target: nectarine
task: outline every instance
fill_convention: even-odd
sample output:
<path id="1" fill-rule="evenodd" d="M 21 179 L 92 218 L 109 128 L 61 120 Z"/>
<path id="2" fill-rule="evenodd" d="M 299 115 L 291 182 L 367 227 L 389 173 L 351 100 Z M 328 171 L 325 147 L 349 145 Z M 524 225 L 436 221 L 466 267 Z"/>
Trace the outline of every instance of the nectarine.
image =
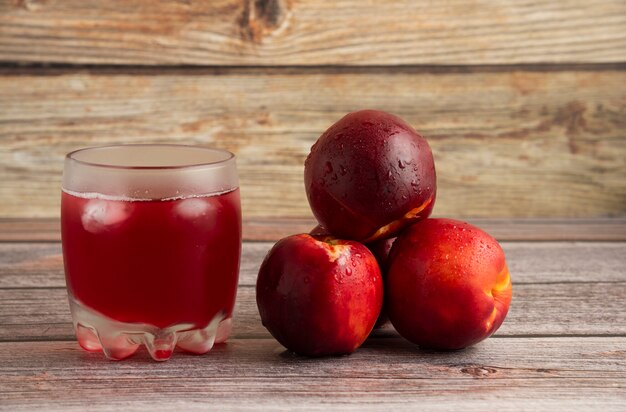
<path id="1" fill-rule="evenodd" d="M 361 110 L 346 115 L 324 132 L 313 146 L 305 162 L 305 188 L 312 211 L 320 224 L 336 237 L 355 240 L 367 243 L 378 239 L 391 237 L 409 224 L 429 216 L 434 205 L 436 193 L 436 178 L 433 156 L 427 141 L 409 125 L 397 116 L 377 110 Z"/>
<path id="2" fill-rule="evenodd" d="M 445 350 L 460 349 L 476 343 L 492 335 L 500 326 L 507 314 L 511 299 L 512 286 L 503 251 L 495 239 L 480 229 L 467 223 L 450 219 L 427 219 L 411 226 L 396 239 L 389 256 L 388 269 L 385 279 L 385 299 L 387 313 L 395 329 L 404 337 L 422 347 Z"/>
<path id="3" fill-rule="evenodd" d="M 257 280 L 256 291 L 257 303 L 263 325 L 285 347 L 299 354 L 313 356 L 348 354 L 357 349 L 371 332 L 382 305 L 383 289 L 381 274 L 375 258 L 365 246 L 357 242 L 340 240 L 327 236 L 315 236 L 300 234 L 282 239 L 270 250 L 261 266 Z"/>

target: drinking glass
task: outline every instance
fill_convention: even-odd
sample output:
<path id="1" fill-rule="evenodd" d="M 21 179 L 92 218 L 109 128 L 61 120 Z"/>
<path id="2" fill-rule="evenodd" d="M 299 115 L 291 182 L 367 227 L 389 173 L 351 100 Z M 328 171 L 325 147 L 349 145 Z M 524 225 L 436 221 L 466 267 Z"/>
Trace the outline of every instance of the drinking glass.
<path id="1" fill-rule="evenodd" d="M 234 155 L 227 151 L 194 146 L 151 144 L 147 145 L 122 145 L 90 148 L 74 151 L 65 157 L 61 209 L 61 223 L 64 265 L 71 312 L 79 345 L 89 351 L 103 351 L 108 359 L 122 359 L 132 355 L 140 345 L 145 345 L 152 358 L 159 361 L 168 359 L 176 347 L 198 354 L 206 353 L 217 343 L 225 341 L 230 333 L 238 281 L 241 244 L 241 219 L 239 187 Z"/>

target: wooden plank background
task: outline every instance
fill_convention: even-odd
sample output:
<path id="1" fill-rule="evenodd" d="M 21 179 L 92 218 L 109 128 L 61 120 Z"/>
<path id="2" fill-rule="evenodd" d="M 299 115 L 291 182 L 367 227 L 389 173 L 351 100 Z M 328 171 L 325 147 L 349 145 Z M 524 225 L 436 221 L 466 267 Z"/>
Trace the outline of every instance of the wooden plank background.
<path id="1" fill-rule="evenodd" d="M 515 302 L 503 325 L 496 336 L 580 336 L 622 335 L 626 333 L 626 313 L 622 300 L 626 293 L 626 273 L 623 269 L 626 253 L 626 242 L 565 243 L 561 242 L 502 242 L 510 271 L 515 275 Z M 0 252 L 0 341 L 75 340 L 67 303 L 60 244 L 22 244 L 3 243 Z M 259 267 L 272 242 L 246 242 L 244 246 L 237 301 L 234 318 L 234 338 L 272 338 L 261 323 L 256 305 L 254 287 Z M 397 335 L 390 326 L 374 332 L 374 337 L 392 337 Z"/>
<path id="2" fill-rule="evenodd" d="M 34 0 L 3 0 L 0 12 L 0 59 L 6 61 L 105 64 L 282 65 L 364 65 L 489 64 L 623 62 L 626 55 L 626 3 L 622 0 L 509 1 L 505 0 L 390 0 L 382 1 L 343 0 L 337 1 L 311 0 L 235 0 L 183 1 L 119 0 L 115 1 L 81 0 L 50 1 Z"/>
<path id="3" fill-rule="evenodd" d="M 626 380 L 624 355 L 625 337 L 581 337 L 491 338 L 470 349 L 442 354 L 419 350 L 401 338 L 371 339 L 351 356 L 310 359 L 291 355 L 272 339 L 233 339 L 226 345 L 218 345 L 204 358 L 177 352 L 172 359 L 155 367 L 145 351 L 140 352 L 131 361 L 109 362 L 99 353 L 78 352 L 75 342 L 0 342 L 0 394 L 9 410 L 81 411 L 86 408 L 99 411 L 186 410 L 280 411 L 340 409 L 344 411 L 413 411 L 424 408 L 430 411 L 462 410 L 472 412 L 481 412 L 485 409 L 527 411 L 545 410 L 564 411 L 622 411 L 625 399 L 623 392 Z"/>
<path id="4" fill-rule="evenodd" d="M 0 0 L 0 409 L 97 410 L 189 409 L 278 410 L 340 408 L 344 410 L 414 410 L 417 404 L 435 410 L 483 411 L 487 402 L 491 409 L 622 410 L 625 402 L 626 288 L 626 4 L 625 0 L 387 0 L 202 0 Z M 362 108 L 386 109 L 405 118 L 427 137 L 435 154 L 439 190 L 435 215 L 467 218 L 495 235 L 502 243 L 516 285 L 510 315 L 496 335 L 473 348 L 444 354 L 417 350 L 387 327 L 377 332 L 352 356 L 310 360 L 289 354 L 262 328 L 254 300 L 254 281 L 262 258 L 275 239 L 314 226 L 302 185 L 303 161 L 316 138 L 344 113 Z M 202 358 L 179 353 L 156 368 L 144 350 L 128 362 L 114 363 L 76 348 L 65 295 L 58 224 L 62 159 L 66 152 L 85 146 L 140 142 L 169 142 L 224 147 L 237 154 L 242 187 L 245 236 L 233 338 Z"/>
<path id="5" fill-rule="evenodd" d="M 0 80 L 0 101 L 9 102 L 0 113 L 2 148 L 0 159 L 2 215 L 16 217 L 48 217 L 57 215 L 63 154 L 78 147 L 122 142 L 174 142 L 212 145 L 227 148 L 237 154 L 245 216 L 310 216 L 303 185 L 303 162 L 312 144 L 324 129 L 346 112 L 363 107 L 374 107 L 394 112 L 410 121 L 427 137 L 434 151 L 438 175 L 437 215 L 460 216 L 612 216 L 624 214 L 626 202 L 626 92 L 617 84 L 626 84 L 626 72 L 615 70 L 550 72 L 516 71 L 508 72 L 431 73 L 410 69 L 338 70 L 158 70 L 149 69 L 63 70 L 10 68 L 3 71 Z"/>
<path id="6" fill-rule="evenodd" d="M 209 354 L 200 357 L 178 352 L 168 362 L 155 364 L 143 349 L 125 362 L 109 362 L 99 353 L 82 352 L 73 336 L 64 286 L 60 242 L 13 242 L 0 238 L 0 410 L 84 410 L 86 404 L 90 409 L 106 411 L 133 410 L 203 410 L 214 408 L 221 410 L 324 410 L 333 409 L 364 411 L 387 409 L 412 411 L 416 409 L 484 411 L 487 403 L 492 409 L 585 411 L 598 409 L 621 411 L 626 400 L 626 306 L 622 305 L 626 294 L 625 241 L 546 241 L 543 234 L 540 241 L 502 241 L 514 282 L 514 299 L 507 319 L 494 336 L 466 350 L 447 352 L 423 351 L 398 336 L 390 327 L 374 332 L 360 349 L 350 356 L 309 359 L 289 353 L 262 328 L 254 298 L 254 281 L 262 258 L 272 243 L 247 241 L 243 243 L 242 263 L 233 335 L 226 345 L 217 345 Z M 516 228 L 501 221 L 499 233 L 514 233 Z M 552 234 L 560 229 L 548 222 Z"/>
<path id="7" fill-rule="evenodd" d="M 303 187 L 303 161 L 316 138 L 344 113 L 366 107 L 387 110 L 403 116 L 428 138 L 435 154 L 439 192 L 434 215 L 460 217 L 609 217 L 626 216 L 626 2 L 619 0 L 567 0 L 558 2 L 485 0 L 412 1 L 228 0 L 205 2 L 177 1 L 20 1 L 0 1 L 0 218 L 57 218 L 63 154 L 76 148 L 113 143 L 170 142 L 224 147 L 238 154 L 244 216 L 251 218 L 311 218 Z"/>

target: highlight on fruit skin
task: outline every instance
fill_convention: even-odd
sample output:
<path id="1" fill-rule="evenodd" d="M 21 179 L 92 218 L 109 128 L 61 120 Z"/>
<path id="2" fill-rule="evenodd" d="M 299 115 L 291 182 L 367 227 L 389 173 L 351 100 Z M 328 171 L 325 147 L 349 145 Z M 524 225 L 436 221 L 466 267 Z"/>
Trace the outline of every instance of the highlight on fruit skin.
<path id="1" fill-rule="evenodd" d="M 260 268 L 256 286 L 257 304 L 263 325 L 286 348 L 301 355 L 312 356 L 338 355 L 351 353 L 363 343 L 373 328 L 381 309 L 383 296 L 383 283 L 379 267 L 374 256 L 365 246 L 357 242 L 338 239 L 328 235 L 314 236 L 307 234 L 298 234 L 281 239 L 268 253 Z"/>
<path id="2" fill-rule="evenodd" d="M 393 243 L 396 239 L 394 236 L 393 238 L 379 239 L 369 243 L 365 243 L 365 245 L 375 257 L 380 269 L 384 281 L 387 268 L 387 259 Z M 379 329 L 389 323 L 389 320 L 383 302 L 383 306 L 373 329 Z M 317 236 L 331 236 L 327 229 L 318 224 L 309 232 L 310 235 Z"/>
<path id="3" fill-rule="evenodd" d="M 433 155 L 427 141 L 401 118 L 386 112 L 375 110 L 361 110 L 346 115 L 324 132 L 313 146 L 305 162 L 305 188 L 310 206 L 319 223 L 336 237 L 364 242 L 393 237 L 410 224 L 428 217 L 432 211 L 436 198 L 436 175 Z"/>
<path id="4" fill-rule="evenodd" d="M 389 256 L 387 273 L 385 279 L 385 299 L 387 313 L 394 327 L 400 335 L 421 347 L 442 350 L 460 349 L 477 343 L 487 338 L 497 331 L 507 315 L 512 295 L 512 285 L 504 254 L 498 242 L 484 231 L 465 222 L 451 219 L 427 219 L 410 226 L 395 241 Z"/>

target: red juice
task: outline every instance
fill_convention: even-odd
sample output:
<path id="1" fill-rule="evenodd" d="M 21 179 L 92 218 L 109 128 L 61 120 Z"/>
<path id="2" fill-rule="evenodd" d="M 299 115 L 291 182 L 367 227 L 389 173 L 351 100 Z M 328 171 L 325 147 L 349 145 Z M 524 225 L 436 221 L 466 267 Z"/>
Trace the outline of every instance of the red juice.
<path id="1" fill-rule="evenodd" d="M 64 259 L 67 284 L 71 300 L 94 317 L 104 317 L 105 321 L 125 326 L 125 333 L 140 335 L 145 330 L 158 340 L 163 330 L 170 330 L 163 339 L 175 339 L 171 331 L 203 330 L 216 321 L 230 320 L 237 290 L 241 241 L 241 219 L 239 189 L 215 195 L 159 200 L 138 200 L 108 197 L 95 194 L 62 193 L 61 215 Z M 78 319 L 77 334 L 82 346 L 88 349 L 100 349 L 92 336 L 97 334 L 106 352 L 106 344 L 97 325 L 82 325 Z M 85 326 L 90 332 L 81 338 L 80 326 Z M 133 329 L 135 324 L 144 325 L 144 329 Z M 126 337 L 131 346 L 138 342 Z"/>

